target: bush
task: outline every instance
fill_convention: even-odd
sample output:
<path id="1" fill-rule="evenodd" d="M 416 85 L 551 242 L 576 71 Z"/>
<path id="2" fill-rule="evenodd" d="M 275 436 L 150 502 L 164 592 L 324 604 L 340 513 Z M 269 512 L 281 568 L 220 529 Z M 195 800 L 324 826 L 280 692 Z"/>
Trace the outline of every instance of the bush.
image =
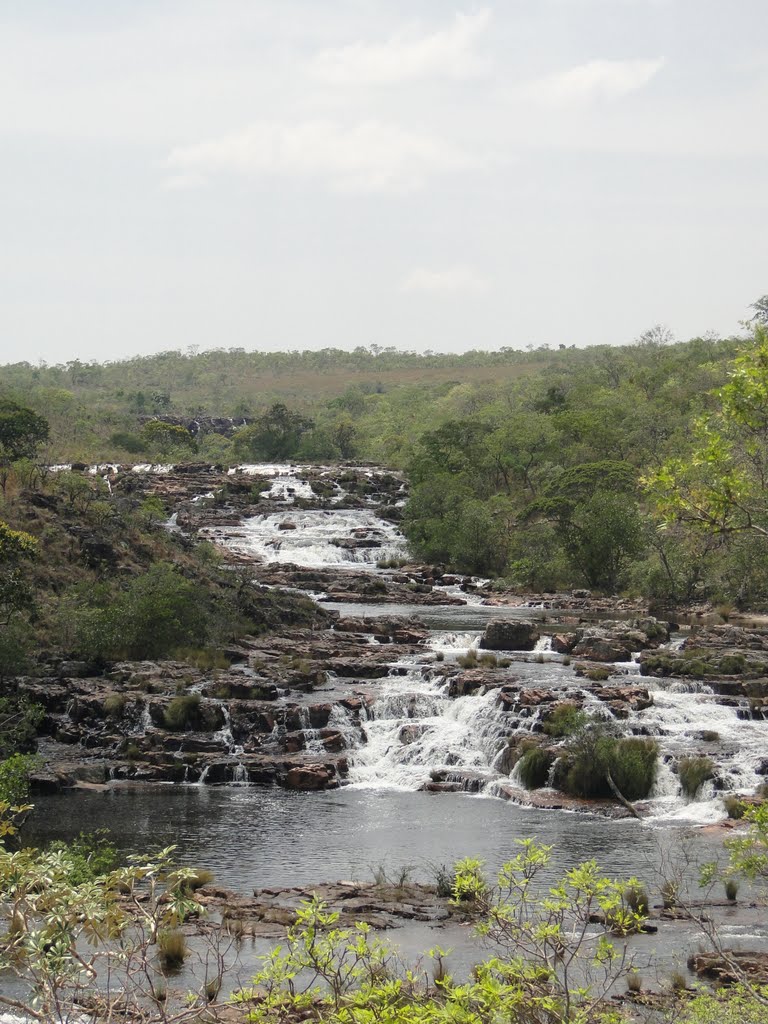
<path id="1" fill-rule="evenodd" d="M 68 879 L 71 884 L 78 885 L 93 881 L 113 871 L 118 865 L 118 852 L 110 840 L 109 829 L 100 829 L 90 833 L 81 832 L 71 843 L 57 842 L 49 844 L 48 851 L 61 853 L 69 866 Z"/>
<path id="2" fill-rule="evenodd" d="M 174 731 L 183 731 L 200 726 L 201 699 L 199 694 L 190 694 L 177 697 L 170 701 L 164 712 L 164 723 L 167 730 Z"/>
<path id="3" fill-rule="evenodd" d="M 743 818 L 746 810 L 747 804 L 737 796 L 733 794 L 729 794 L 723 798 L 723 800 L 728 818 L 735 820 L 739 820 Z"/>
<path id="4" fill-rule="evenodd" d="M 184 934 L 178 929 L 161 929 L 158 934 L 158 951 L 161 964 L 164 970 L 177 970 L 182 966 L 189 952 Z"/>
<path id="5" fill-rule="evenodd" d="M 105 713 L 108 717 L 118 719 L 123 716 L 127 702 L 127 698 L 125 694 L 110 694 L 105 698 L 103 707 Z"/>
<path id="6" fill-rule="evenodd" d="M 633 994 L 639 994 L 642 990 L 642 979 L 638 972 L 634 970 L 627 975 L 627 991 Z"/>
<path id="7" fill-rule="evenodd" d="M 607 781 L 608 772 L 621 793 L 629 800 L 643 799 L 649 795 L 655 779 L 658 759 L 658 745 L 653 739 L 618 738 L 611 734 L 610 723 L 592 722 L 575 734 L 568 742 L 563 756 L 558 763 L 555 781 L 558 788 L 571 795 L 584 798 L 609 798 L 614 795 Z"/>
<path id="8" fill-rule="evenodd" d="M 625 890 L 623 896 L 625 904 L 632 911 L 645 917 L 648 915 L 650 904 L 648 893 L 646 888 L 640 884 L 631 884 Z"/>
<path id="9" fill-rule="evenodd" d="M 629 800 L 637 800 L 646 798 L 652 789 L 656 775 L 659 749 L 656 740 L 643 738 L 625 738 L 617 741 L 611 753 L 609 768 L 613 779 L 620 792 Z"/>
<path id="10" fill-rule="evenodd" d="M 527 789 L 533 789 L 540 788 L 546 785 L 551 767 L 554 760 L 553 756 L 547 751 L 540 747 L 534 747 L 526 752 L 519 761 L 517 767 L 517 772 L 523 786 Z"/>
<path id="11" fill-rule="evenodd" d="M 564 703 L 556 706 L 553 712 L 543 724 L 543 731 L 548 735 L 554 737 L 566 737 L 572 735 L 585 726 L 588 717 L 577 705 Z"/>
<path id="12" fill-rule="evenodd" d="M 739 887 L 738 883 L 734 878 L 725 879 L 724 885 L 726 898 L 732 902 L 736 902 Z"/>
<path id="13" fill-rule="evenodd" d="M 678 766 L 678 771 L 683 793 L 691 799 L 695 798 L 703 783 L 713 778 L 715 773 L 715 766 L 711 759 L 707 757 L 687 756 L 680 759 Z"/>
<path id="14" fill-rule="evenodd" d="M 4 802 L 13 806 L 24 804 L 29 795 L 30 775 L 40 764 L 40 760 L 34 755 L 17 753 L 0 762 L 0 802 Z"/>
<path id="15" fill-rule="evenodd" d="M 152 658 L 166 656 L 174 649 L 205 637 L 207 626 L 206 608 L 202 593 L 172 565 L 167 563 L 155 563 L 142 575 L 132 580 L 126 590 L 116 596 L 112 593 L 99 591 L 98 598 L 104 604 L 81 610 L 76 623 L 76 652 L 86 660 L 105 661 L 118 658 Z"/>
<path id="16" fill-rule="evenodd" d="M 195 892 L 200 888 L 209 884 L 214 880 L 215 876 L 213 872 L 207 869 L 201 868 L 197 868 L 191 876 L 184 878 L 180 888 L 184 895 L 189 895 Z"/>

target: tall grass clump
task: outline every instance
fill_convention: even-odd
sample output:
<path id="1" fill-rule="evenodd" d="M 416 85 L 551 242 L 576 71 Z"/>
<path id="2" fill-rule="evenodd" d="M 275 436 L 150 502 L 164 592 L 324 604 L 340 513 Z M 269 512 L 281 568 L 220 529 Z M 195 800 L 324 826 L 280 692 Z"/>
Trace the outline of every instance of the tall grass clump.
<path id="1" fill-rule="evenodd" d="M 540 788 L 546 785 L 554 758 L 549 752 L 540 747 L 533 747 L 523 755 L 517 765 L 518 776 L 523 786 L 528 790 Z"/>
<path id="2" fill-rule="evenodd" d="M 190 694 L 176 697 L 169 703 L 164 712 L 164 723 L 166 728 L 171 731 L 183 731 L 193 728 L 199 724 L 201 699 L 199 694 Z"/>
<path id="3" fill-rule="evenodd" d="M 695 798 L 703 783 L 714 778 L 715 770 L 715 764 L 709 757 L 685 756 L 678 762 L 678 773 L 683 793 L 691 799 Z"/>
<path id="4" fill-rule="evenodd" d="M 189 951 L 184 934 L 178 929 L 162 929 L 158 932 L 157 945 L 161 965 L 164 970 L 178 970 L 183 964 Z"/>

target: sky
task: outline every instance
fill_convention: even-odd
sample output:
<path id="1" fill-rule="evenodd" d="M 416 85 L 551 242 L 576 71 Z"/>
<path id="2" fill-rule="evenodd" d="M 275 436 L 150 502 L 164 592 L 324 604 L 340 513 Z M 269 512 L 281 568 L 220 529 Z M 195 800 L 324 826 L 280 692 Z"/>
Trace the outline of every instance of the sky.
<path id="1" fill-rule="evenodd" d="M 452 352 L 484 348 L 628 343 L 654 324 L 663 323 L 681 340 L 710 331 L 731 335 L 767 288 L 768 1 L 756 0 L 302 0 L 0 0 L 0 362 L 106 360 L 187 347 L 274 350 L 370 345 Z"/>

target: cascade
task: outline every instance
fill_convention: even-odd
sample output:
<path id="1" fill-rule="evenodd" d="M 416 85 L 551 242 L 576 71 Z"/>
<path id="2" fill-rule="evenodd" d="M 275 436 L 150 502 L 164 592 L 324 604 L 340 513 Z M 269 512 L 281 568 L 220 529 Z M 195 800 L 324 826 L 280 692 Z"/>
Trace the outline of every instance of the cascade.
<path id="1" fill-rule="evenodd" d="M 457 779 L 466 772 L 494 776 L 493 761 L 504 744 L 509 727 L 508 717 L 497 706 L 497 692 L 450 699 L 445 679 L 426 680 L 418 669 L 412 669 L 404 676 L 391 676 L 385 683 L 364 727 L 366 743 L 354 750 L 350 766 L 349 783 L 359 787 L 416 790 L 430 779 L 430 771 L 438 769 L 455 771 Z"/>

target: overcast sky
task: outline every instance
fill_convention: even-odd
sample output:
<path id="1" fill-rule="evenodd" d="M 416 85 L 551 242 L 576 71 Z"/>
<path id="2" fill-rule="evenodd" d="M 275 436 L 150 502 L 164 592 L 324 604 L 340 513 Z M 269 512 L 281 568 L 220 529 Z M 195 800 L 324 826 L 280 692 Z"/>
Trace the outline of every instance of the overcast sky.
<path id="1" fill-rule="evenodd" d="M 768 0 L 466 0 L 29 0 L 0 0 L 0 361 L 107 359 L 186 346 L 276 349 L 372 344 L 443 351 L 510 345 L 625 343 L 659 321 L 683 338 L 711 330 L 730 334 L 768 286 Z"/>

